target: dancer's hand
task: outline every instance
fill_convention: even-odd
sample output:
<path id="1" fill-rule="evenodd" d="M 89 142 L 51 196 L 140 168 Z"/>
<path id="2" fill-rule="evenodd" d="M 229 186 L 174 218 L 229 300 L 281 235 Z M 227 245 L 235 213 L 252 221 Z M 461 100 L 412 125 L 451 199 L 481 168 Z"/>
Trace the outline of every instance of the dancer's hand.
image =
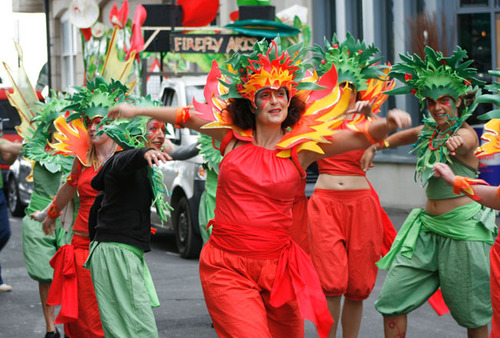
<path id="1" fill-rule="evenodd" d="M 373 103 L 369 101 L 356 101 L 354 109 L 347 111 L 347 114 L 355 114 L 359 113 L 364 115 L 366 117 L 370 117 L 372 114 L 372 109 Z"/>
<path id="2" fill-rule="evenodd" d="M 376 151 L 373 145 L 372 147 L 367 148 L 363 154 L 360 161 L 361 163 L 361 169 L 366 172 L 367 171 L 373 167 L 374 167 L 373 161 Z"/>
<path id="3" fill-rule="evenodd" d="M 165 162 L 173 159 L 169 155 L 161 151 L 160 151 L 153 149 L 149 149 L 144 155 L 145 160 L 146 160 L 151 168 L 154 164 L 159 165 L 160 161 Z"/>
<path id="4" fill-rule="evenodd" d="M 435 177 L 439 177 L 443 178 L 446 183 L 451 186 L 453 186 L 455 179 L 455 175 L 449 166 L 443 163 L 436 163 L 433 168 L 434 174 Z"/>
<path id="5" fill-rule="evenodd" d="M 111 108 L 108 112 L 107 117 L 113 120 L 119 118 L 132 118 L 137 116 L 138 114 L 138 109 L 135 107 L 131 105 L 123 103 L 119 105 Z"/>
<path id="6" fill-rule="evenodd" d="M 39 222 L 43 222 L 47 216 L 47 212 L 46 210 L 40 211 L 38 210 L 30 214 L 30 218 Z"/>
<path id="7" fill-rule="evenodd" d="M 457 151 L 465 142 L 462 136 L 458 134 L 454 134 L 456 135 L 453 135 L 447 140 L 445 144 L 448 149 L 449 150 L 451 155 L 454 156 L 456 155 Z"/>
<path id="8" fill-rule="evenodd" d="M 43 226 L 43 230 L 46 235 L 53 235 L 56 229 L 56 219 L 52 218 L 47 216 L 43 222 L 42 224 Z"/>
<path id="9" fill-rule="evenodd" d="M 398 109 L 392 109 L 387 113 L 386 120 L 387 124 L 391 131 L 392 130 L 398 128 L 406 128 L 410 126 L 411 124 L 411 115 L 406 112 L 402 110 Z"/>

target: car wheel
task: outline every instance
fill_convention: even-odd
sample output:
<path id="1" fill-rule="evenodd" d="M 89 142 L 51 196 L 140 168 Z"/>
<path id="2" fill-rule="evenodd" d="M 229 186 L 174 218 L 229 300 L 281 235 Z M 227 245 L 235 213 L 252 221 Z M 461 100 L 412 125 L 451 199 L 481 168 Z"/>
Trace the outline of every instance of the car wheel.
<path id="1" fill-rule="evenodd" d="M 20 197 L 17 182 L 15 178 L 11 176 L 8 180 L 8 204 L 11 215 L 16 217 L 20 217 L 24 216 L 25 210 L 24 212 L 25 207 L 21 204 Z"/>
<path id="2" fill-rule="evenodd" d="M 198 257 L 201 250 L 202 244 L 201 238 L 194 232 L 188 199 L 184 196 L 179 199 L 179 200 L 174 209 L 173 219 L 174 225 L 177 248 L 178 248 L 180 256 L 184 258 L 191 258 Z"/>

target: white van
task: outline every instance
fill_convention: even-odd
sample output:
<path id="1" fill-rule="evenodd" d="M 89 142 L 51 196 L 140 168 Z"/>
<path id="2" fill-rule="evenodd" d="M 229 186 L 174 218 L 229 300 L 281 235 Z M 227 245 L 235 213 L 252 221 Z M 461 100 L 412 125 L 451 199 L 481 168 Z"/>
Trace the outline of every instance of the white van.
<path id="1" fill-rule="evenodd" d="M 202 243 L 198 220 L 198 213 L 200 198 L 205 186 L 205 172 L 202 166 L 203 158 L 200 154 L 187 160 L 177 161 L 169 161 L 160 165 L 166 186 L 170 193 L 167 200 L 174 210 L 172 211 L 168 221 L 163 226 L 167 231 L 175 234 L 176 242 L 180 256 L 184 258 L 197 257 L 201 251 Z M 200 101 L 204 99 L 203 92 L 206 81 L 206 76 L 187 76 L 176 78 L 171 78 L 164 80 L 161 87 L 159 100 L 166 106 L 185 106 L 192 103 L 193 97 Z M 184 147 L 197 143 L 199 134 L 189 129 L 176 129 L 172 124 L 167 124 L 167 130 L 166 137 L 177 147 Z M 153 206 L 151 218 L 153 226 L 161 228 L 161 221 Z"/>

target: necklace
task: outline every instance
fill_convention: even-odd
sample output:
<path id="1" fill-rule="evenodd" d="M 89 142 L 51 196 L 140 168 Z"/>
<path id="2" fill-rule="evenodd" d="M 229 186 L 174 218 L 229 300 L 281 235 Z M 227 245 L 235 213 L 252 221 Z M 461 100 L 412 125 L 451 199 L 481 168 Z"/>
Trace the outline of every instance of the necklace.
<path id="1" fill-rule="evenodd" d="M 115 144 L 105 158 L 101 161 L 98 160 L 96 155 L 93 162 L 93 166 L 95 170 L 99 169 L 115 152 L 117 147 L 116 144 Z"/>
<path id="2" fill-rule="evenodd" d="M 429 145 L 430 150 L 434 151 L 442 147 L 445 143 L 445 142 L 449 137 L 445 139 L 444 138 L 442 143 L 436 147 L 434 147 L 432 143 L 433 143 L 434 138 L 438 132 L 437 128 L 429 139 L 428 145 Z"/>

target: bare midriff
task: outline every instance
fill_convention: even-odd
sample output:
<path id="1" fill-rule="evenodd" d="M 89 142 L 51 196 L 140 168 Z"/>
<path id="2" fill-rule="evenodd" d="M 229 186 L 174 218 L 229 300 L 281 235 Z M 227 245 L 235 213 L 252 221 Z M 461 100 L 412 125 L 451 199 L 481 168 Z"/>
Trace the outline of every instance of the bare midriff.
<path id="1" fill-rule="evenodd" d="M 467 204 L 473 202 L 470 198 L 466 196 L 461 196 L 456 198 L 440 199 L 439 200 L 433 199 L 428 199 L 426 203 L 425 211 L 429 214 L 434 216 L 438 216 L 446 213 L 456 208 Z"/>
<path id="2" fill-rule="evenodd" d="M 370 189 L 370 186 L 365 176 L 343 175 L 333 175 L 322 173 L 319 176 L 315 186 L 316 189 L 339 190 L 351 190 Z"/>

